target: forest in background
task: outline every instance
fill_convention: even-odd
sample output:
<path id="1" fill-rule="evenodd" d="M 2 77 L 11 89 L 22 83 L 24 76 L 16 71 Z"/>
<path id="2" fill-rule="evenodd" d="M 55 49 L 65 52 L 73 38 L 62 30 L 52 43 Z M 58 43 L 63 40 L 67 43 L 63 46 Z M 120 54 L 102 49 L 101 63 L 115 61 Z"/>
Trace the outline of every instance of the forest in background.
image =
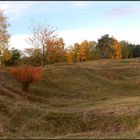
<path id="1" fill-rule="evenodd" d="M 40 66 L 44 66 L 48 64 L 59 63 L 63 63 L 72 64 L 76 62 L 89 61 L 100 59 L 123 59 L 140 57 L 140 44 L 133 44 L 126 41 L 125 40 L 119 41 L 114 37 L 113 36 L 109 36 L 109 34 L 106 34 L 100 37 L 96 43 L 96 41 L 92 41 L 84 40 L 80 43 L 75 42 L 73 45 L 67 46 L 65 44 L 64 40 L 58 36 L 57 29 L 53 26 L 47 25 L 40 23 L 32 23 L 31 26 L 31 31 L 32 35 L 28 38 L 25 40 L 32 46 L 31 48 L 27 48 L 22 51 L 16 48 L 9 48 L 9 44 L 10 36 L 8 32 L 9 22 L 8 24 L 7 18 L 3 11 L 1 9 L 0 12 L 0 61 L 1 65 L 8 66 L 18 66 L 25 65 Z"/>

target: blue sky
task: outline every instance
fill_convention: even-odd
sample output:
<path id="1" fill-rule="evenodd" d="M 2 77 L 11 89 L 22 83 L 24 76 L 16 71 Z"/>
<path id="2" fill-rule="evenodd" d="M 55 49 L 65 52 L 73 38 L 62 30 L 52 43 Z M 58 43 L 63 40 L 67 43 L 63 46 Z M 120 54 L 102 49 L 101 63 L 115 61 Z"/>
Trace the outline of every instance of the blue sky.
<path id="1" fill-rule="evenodd" d="M 0 1 L 0 8 L 5 10 L 5 14 L 7 15 L 9 23 L 10 23 L 9 32 L 11 35 L 10 46 L 22 49 L 30 46 L 24 41 L 31 32 L 28 28 L 31 26 L 31 21 L 39 22 L 57 27 L 58 29 L 59 36 L 64 38 L 67 47 L 68 46 L 76 42 L 80 42 L 84 40 L 84 39 L 97 41 L 101 36 L 107 33 L 113 36 L 119 40 L 127 40 L 132 43 L 140 43 L 140 1 Z"/>

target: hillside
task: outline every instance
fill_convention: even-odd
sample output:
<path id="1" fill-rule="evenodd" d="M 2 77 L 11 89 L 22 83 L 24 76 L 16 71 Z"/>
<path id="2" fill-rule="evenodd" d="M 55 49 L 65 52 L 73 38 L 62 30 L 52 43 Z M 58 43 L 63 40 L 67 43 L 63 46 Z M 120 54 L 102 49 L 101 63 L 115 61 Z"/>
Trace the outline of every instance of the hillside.
<path id="1" fill-rule="evenodd" d="M 20 88 L 20 84 L 15 81 L 8 73 L 8 68 L 0 68 L 0 138 L 72 138 L 140 138 L 140 59 L 126 59 L 124 60 L 100 60 L 78 63 L 71 65 L 63 65 L 55 64 L 47 66 L 43 71 L 43 79 L 39 82 L 32 84 L 28 93 L 23 93 Z"/>

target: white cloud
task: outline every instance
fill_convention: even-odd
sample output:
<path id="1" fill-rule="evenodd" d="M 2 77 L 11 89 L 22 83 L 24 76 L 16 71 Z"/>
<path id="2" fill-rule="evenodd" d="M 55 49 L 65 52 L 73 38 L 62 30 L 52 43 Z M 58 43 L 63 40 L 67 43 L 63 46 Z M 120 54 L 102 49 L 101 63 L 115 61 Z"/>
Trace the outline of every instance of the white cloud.
<path id="1" fill-rule="evenodd" d="M 98 38 L 109 31 L 110 30 L 102 29 L 92 29 L 94 28 L 90 29 L 90 28 L 88 29 L 83 29 L 67 30 L 59 31 L 59 37 L 62 37 L 63 38 L 66 45 L 67 46 L 72 45 L 76 42 L 80 43 L 81 42 L 84 40 L 93 40 L 97 41 Z M 23 51 L 24 48 L 31 47 L 25 40 L 30 35 L 24 34 L 22 35 L 15 35 L 11 36 L 10 42 L 10 46 L 13 47 L 20 49 L 22 49 Z"/>
<path id="2" fill-rule="evenodd" d="M 140 13 L 140 8 L 138 6 L 134 6 L 128 5 L 130 6 L 126 5 L 128 6 L 123 6 L 113 9 L 110 10 L 105 12 L 106 15 L 113 19 L 118 18 L 122 18 L 126 16 L 138 13 Z"/>
<path id="3" fill-rule="evenodd" d="M 34 4 L 38 3 L 34 1 L 3 1 L 5 2 L 0 2 L 0 8 L 5 11 L 5 12 L 8 16 L 11 15 L 9 19 L 11 20 L 19 16 L 26 14 L 26 10 L 31 6 Z"/>
<path id="4" fill-rule="evenodd" d="M 36 3 L 37 2 L 29 1 L 31 2 L 27 1 L 28 2 L 24 1 L 7 1 L 3 2 L 0 2 L 0 8 L 6 10 L 7 12 L 11 12 L 14 13 L 19 12 L 23 10 Z"/>
<path id="5" fill-rule="evenodd" d="M 88 41 L 92 40 L 97 41 L 98 38 L 103 35 L 109 32 L 111 30 L 109 29 L 103 29 L 99 28 L 101 29 L 91 28 L 87 28 L 83 29 L 79 29 L 69 30 L 60 31 L 59 34 L 62 38 L 63 37 L 64 40 L 67 47 L 68 46 L 74 44 L 76 42 L 80 43 L 81 42 L 84 40 L 90 40 Z"/>
<path id="6" fill-rule="evenodd" d="M 24 34 L 22 35 L 15 35 L 11 36 L 9 46 L 10 44 L 10 48 L 14 47 L 15 48 L 22 50 L 24 50 L 24 48 L 32 47 L 25 41 L 29 36 L 30 35 Z"/>
<path id="7" fill-rule="evenodd" d="M 136 29 L 131 28 L 127 29 L 126 31 L 126 29 L 122 31 L 119 30 L 119 29 L 115 31 L 112 31 L 111 33 L 117 40 L 122 41 L 120 40 L 125 40 L 131 43 L 138 44 L 140 44 L 140 29 Z"/>
<path id="8" fill-rule="evenodd" d="M 68 30 L 59 31 L 59 37 L 61 37 L 63 38 L 66 45 L 67 46 L 72 45 L 77 42 L 79 43 L 83 41 L 84 40 L 93 41 L 97 41 L 101 36 L 105 34 L 109 34 L 110 36 L 114 36 L 118 41 L 125 40 L 135 44 L 140 44 L 140 40 L 139 38 L 140 34 L 140 30 L 130 29 L 128 34 L 128 32 L 124 30 L 125 31 L 119 31 L 116 27 L 116 30 L 112 30 L 108 28 L 109 29 L 105 28 L 91 28 L 86 29 L 82 29 Z M 23 50 L 25 48 L 31 47 L 25 40 L 26 38 L 30 36 L 26 34 L 22 34 L 24 35 L 15 35 L 11 36 L 10 43 L 10 47 L 14 47 Z"/>

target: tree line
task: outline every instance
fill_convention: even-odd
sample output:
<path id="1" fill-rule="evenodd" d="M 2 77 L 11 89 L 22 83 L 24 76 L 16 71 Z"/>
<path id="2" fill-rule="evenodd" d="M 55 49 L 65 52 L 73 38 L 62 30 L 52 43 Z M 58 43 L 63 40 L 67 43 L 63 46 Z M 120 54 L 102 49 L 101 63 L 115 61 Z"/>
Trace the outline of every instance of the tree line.
<path id="1" fill-rule="evenodd" d="M 140 57 L 140 45 L 132 44 L 124 40 L 119 42 L 117 39 L 112 36 L 110 37 L 108 33 L 100 37 L 97 42 L 95 41 L 89 41 L 85 40 L 80 43 L 77 42 L 70 46 L 66 46 L 64 40 L 58 36 L 57 29 L 58 28 L 40 23 L 32 23 L 30 28 L 32 34 L 26 41 L 33 47 L 27 48 L 22 51 L 16 48 L 9 48 L 10 36 L 8 32 L 9 23 L 7 22 L 7 18 L 2 10 L 0 10 L 0 65 L 8 66 L 11 74 L 17 81 L 21 83 L 22 89 L 24 92 L 28 92 L 31 83 L 42 79 L 42 66 L 45 66 L 49 64 L 58 63 L 62 63 L 73 64 L 77 62 L 88 61 L 99 59 L 124 59 Z"/>
<path id="2" fill-rule="evenodd" d="M 9 23 L 7 22 L 7 18 L 2 10 L 0 10 L 0 61 L 1 65 L 10 66 L 26 65 L 39 66 L 46 66 L 47 64 L 60 63 L 65 63 L 72 64 L 78 62 L 86 61 L 90 61 L 98 59 L 124 59 L 140 57 L 140 45 L 138 44 L 136 45 L 128 42 L 124 40 L 123 41 L 119 41 L 115 38 L 113 36 L 109 36 L 109 34 L 106 34 L 100 37 L 96 43 L 96 41 L 92 41 L 84 40 L 80 43 L 77 43 L 77 42 L 70 46 L 66 46 L 64 40 L 58 36 L 57 29 L 57 28 L 47 25 L 40 23 L 32 23 L 31 27 L 31 31 L 32 35 L 28 38 L 26 40 L 29 44 L 33 46 L 34 47 L 28 48 L 27 48 L 23 51 L 20 50 L 15 48 L 9 48 L 9 42 L 10 36 L 8 32 Z"/>

